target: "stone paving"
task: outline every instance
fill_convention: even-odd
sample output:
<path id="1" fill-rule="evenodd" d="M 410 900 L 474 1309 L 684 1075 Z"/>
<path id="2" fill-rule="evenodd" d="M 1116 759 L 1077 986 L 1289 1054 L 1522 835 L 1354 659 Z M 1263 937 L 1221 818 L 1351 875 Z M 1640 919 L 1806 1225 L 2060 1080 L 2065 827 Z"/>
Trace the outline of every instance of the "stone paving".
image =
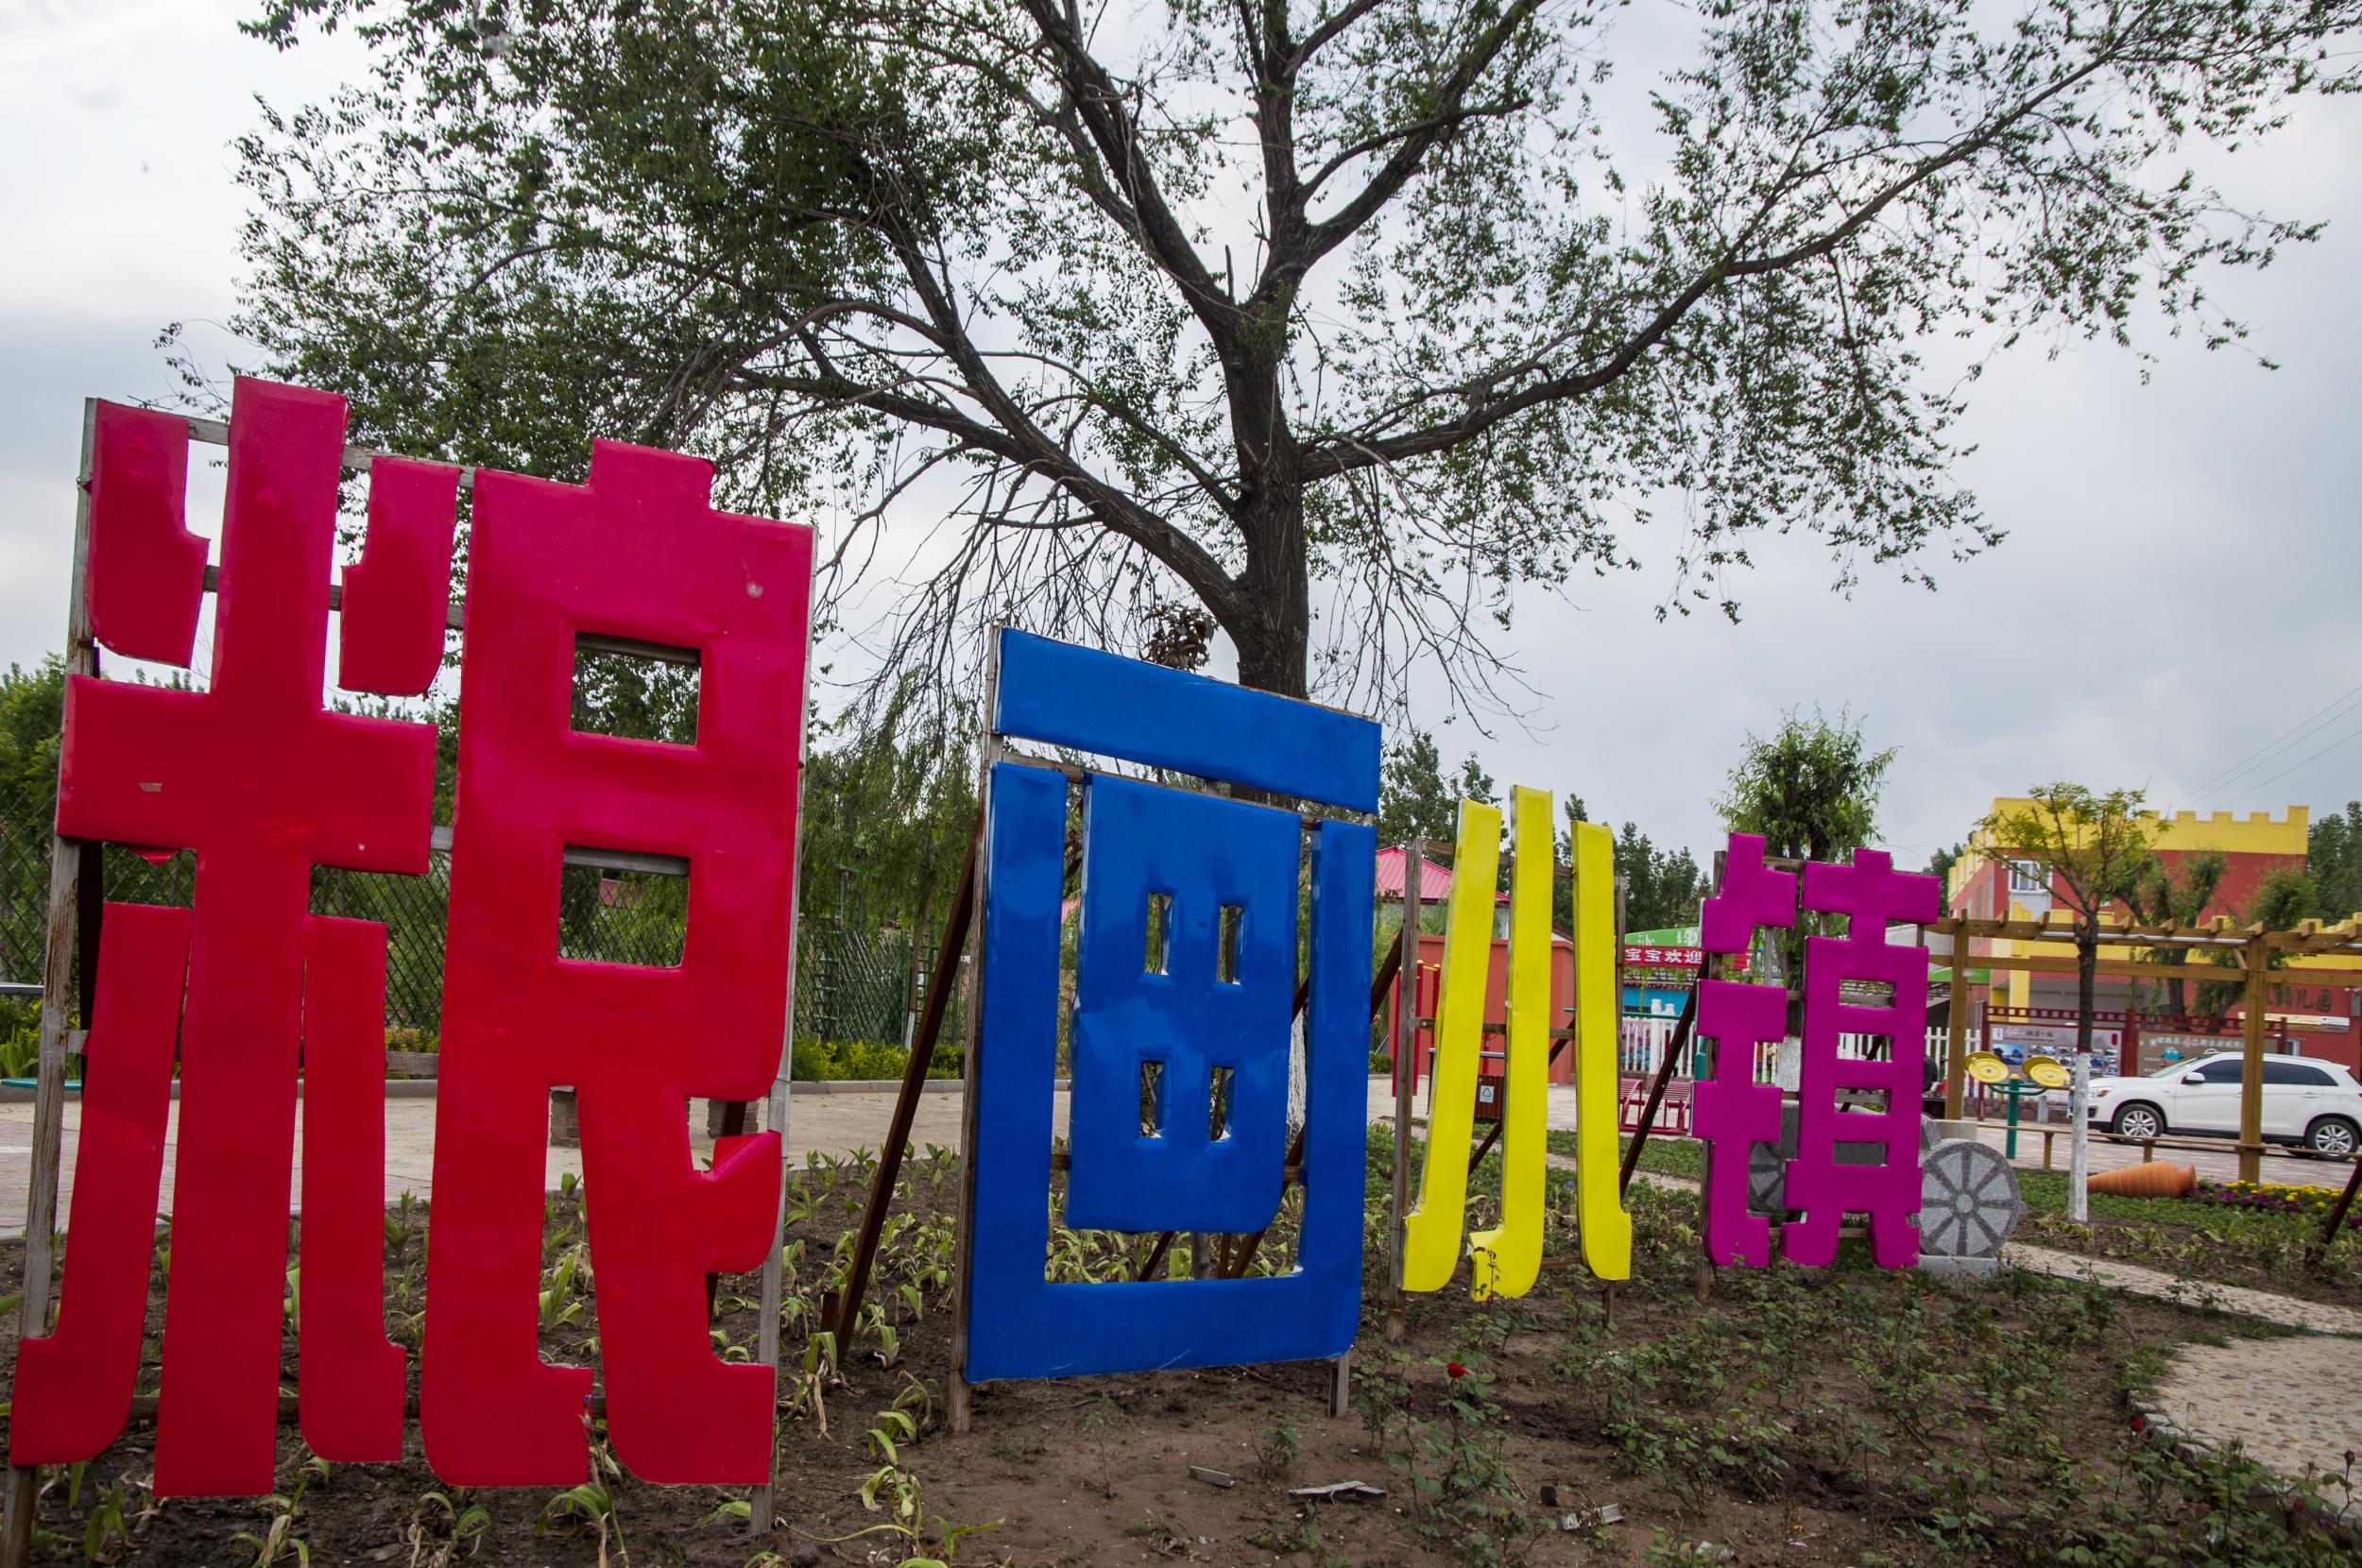
<path id="1" fill-rule="evenodd" d="M 2227 1285 L 2187 1280 L 2163 1271 L 2037 1246 L 2011 1242 L 2004 1250 L 2004 1260 L 2024 1270 L 2057 1277 L 2085 1279 L 2129 1293 L 2259 1320 L 2283 1327 L 2318 1335 L 2362 1337 L 2362 1312 L 2351 1308 Z M 2362 1367 L 2362 1347 L 2344 1346 L 2345 1352 Z"/>
<path id="2" fill-rule="evenodd" d="M 2224 1345 L 2185 1345 L 2180 1349 L 2151 1394 L 2138 1402 L 2148 1421 L 2167 1440 L 2217 1449 L 2235 1440 L 2248 1457 L 2280 1474 L 2315 1485 L 2325 1507 L 2353 1518 L 2362 1513 L 2355 1456 L 2362 1453 L 2362 1358 L 2353 1342 L 2330 1338 L 2238 1339 Z"/>

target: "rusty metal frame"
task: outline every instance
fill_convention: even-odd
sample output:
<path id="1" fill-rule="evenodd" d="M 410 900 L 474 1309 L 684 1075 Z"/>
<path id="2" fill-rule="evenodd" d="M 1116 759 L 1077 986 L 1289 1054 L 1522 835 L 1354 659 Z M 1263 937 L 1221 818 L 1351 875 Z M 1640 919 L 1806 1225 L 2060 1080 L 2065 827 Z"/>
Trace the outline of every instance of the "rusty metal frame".
<path id="1" fill-rule="evenodd" d="M 65 1060 L 72 1043 L 68 1039 L 77 919 L 84 861 L 80 842 L 57 835 L 53 824 L 29 1188 L 24 1248 L 23 1290 L 19 1310 L 20 1341 L 50 1334 L 57 1205 L 61 1154 Z M 85 591 L 89 547 L 90 488 L 97 400 L 85 400 L 66 629 L 65 669 L 69 675 L 95 673 L 95 646 L 91 635 Z M 0 1568 L 24 1568 L 30 1562 L 40 1466 L 10 1466 L 0 1536 Z"/>

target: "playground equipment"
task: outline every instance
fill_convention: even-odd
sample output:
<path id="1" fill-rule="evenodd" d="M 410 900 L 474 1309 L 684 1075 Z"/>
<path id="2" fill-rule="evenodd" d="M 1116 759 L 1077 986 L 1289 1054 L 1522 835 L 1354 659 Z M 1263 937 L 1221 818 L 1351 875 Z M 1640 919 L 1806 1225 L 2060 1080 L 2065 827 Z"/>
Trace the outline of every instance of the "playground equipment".
<path id="1" fill-rule="evenodd" d="M 2013 1073 L 2006 1061 L 1992 1051 L 1971 1052 L 1964 1066 L 1968 1077 L 2003 1096 L 2006 1101 L 2006 1132 L 2004 1158 L 2011 1163 L 2016 1159 L 2021 1100 L 2068 1087 L 2073 1080 L 2068 1069 L 2050 1056 L 2027 1056 L 2019 1073 Z"/>

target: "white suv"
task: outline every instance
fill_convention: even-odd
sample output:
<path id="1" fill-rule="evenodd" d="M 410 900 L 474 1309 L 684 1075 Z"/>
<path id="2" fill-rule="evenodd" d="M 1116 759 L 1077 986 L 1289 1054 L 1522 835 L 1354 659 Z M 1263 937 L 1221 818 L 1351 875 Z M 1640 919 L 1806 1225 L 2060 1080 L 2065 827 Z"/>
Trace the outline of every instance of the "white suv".
<path id="1" fill-rule="evenodd" d="M 2170 1133 L 2235 1136 L 2239 1130 L 2243 1065 L 2240 1052 L 2224 1051 L 2175 1064 L 2144 1077 L 2104 1077 L 2092 1080 L 2087 1116 L 2119 1136 L 2143 1139 Z M 2300 1144 L 2323 1154 L 2352 1155 L 2362 1146 L 2362 1084 L 2341 1065 L 2272 1053 L 2262 1060 L 2261 1133 L 2267 1141 Z"/>

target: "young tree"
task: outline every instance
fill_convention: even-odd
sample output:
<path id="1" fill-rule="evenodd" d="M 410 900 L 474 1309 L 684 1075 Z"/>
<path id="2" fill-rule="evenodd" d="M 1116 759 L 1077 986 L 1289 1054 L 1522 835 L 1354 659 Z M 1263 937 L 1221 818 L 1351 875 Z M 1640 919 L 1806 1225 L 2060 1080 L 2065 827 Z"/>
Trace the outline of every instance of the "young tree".
<path id="1" fill-rule="evenodd" d="M 2309 829 L 2306 870 L 2316 885 L 2318 916 L 2332 923 L 2338 922 L 2362 912 L 2362 801 L 2349 801 L 2341 812 L 2332 812 L 2315 821 Z"/>
<path id="2" fill-rule="evenodd" d="M 1432 733 L 1411 726 L 1405 738 L 1389 746 L 1382 764 L 1377 830 L 1381 845 L 1399 845 L 1414 838 L 1449 844 L 1457 833 L 1459 801 L 1464 798 L 1489 804 L 1495 799 L 1495 782 L 1472 753 L 1464 758 L 1455 776 L 1447 780 L 1442 769 L 1439 749 Z"/>
<path id="3" fill-rule="evenodd" d="M 1633 822 L 1624 823 L 1615 844 L 1616 873 L 1627 882 L 1626 925 L 1628 929 L 1652 929 L 1692 923 L 1697 919 L 1702 879 L 1698 865 L 1688 850 L 1660 851 Z"/>
<path id="4" fill-rule="evenodd" d="M 2102 795 L 2080 784 L 2061 782 L 2030 789 L 2027 810 L 1991 814 L 1979 825 L 1988 853 L 2032 862 L 2046 871 L 2055 899 L 2072 912 L 2078 977 L 2077 1046 L 2071 1099 L 2070 1220 L 2088 1221 L 2088 1100 L 2097 963 L 2104 911 L 2114 902 L 2129 906 L 2153 865 L 2154 814 L 2145 810 L 2143 792 L 2120 789 Z"/>
<path id="5" fill-rule="evenodd" d="M 1161 606 L 1193 602 L 1221 625 L 1246 685 L 1373 708 L 1415 657 L 1472 700 L 1505 673 L 1487 641 L 1519 587 L 1635 566 L 1629 532 L 1669 503 L 1687 518 L 1667 607 L 1736 604 L 1754 539 L 1820 534 L 1845 587 L 1865 559 L 1933 585 L 1934 562 L 1998 540 L 1954 476 L 1962 394 L 1990 355 L 2023 339 L 2131 341 L 2136 320 L 2235 344 L 2206 287 L 2317 229 L 2259 214 L 2182 169 L 2185 146 L 2256 141 L 2303 95 L 2350 86 L 2357 0 L 2044 0 L 2020 11 L 1936 1 L 1702 6 L 1659 79 L 1610 94 L 1610 0 L 1165 0 L 1114 16 L 1051 0 L 267 0 L 249 30 L 278 48 L 344 26 L 365 43 L 369 75 L 327 105 L 265 115 L 237 149 L 252 205 L 238 334 L 269 371 L 351 395 L 356 440 L 560 476 L 580 473 L 591 432 L 695 449 L 719 462 L 722 504 L 842 520 L 823 565 L 830 602 L 875 558 L 916 572 L 879 637 L 883 690 L 909 669 L 973 669 L 980 622 L 1001 619 L 1130 652 L 1153 637 Z"/>
<path id="6" fill-rule="evenodd" d="M 1727 830 L 1762 835 L 1771 856 L 1826 861 L 1840 861 L 1876 837 L 1875 807 L 1896 750 L 1870 750 L 1860 725 L 1845 710 L 1832 723 L 1816 708 L 1809 720 L 1791 710 L 1769 738 L 1748 735 L 1742 762 L 1729 775 L 1727 793 L 1716 805 Z M 1819 928 L 1817 916 L 1800 913 L 1795 927 L 1773 932 L 1789 996 L 1789 1033 L 1801 1027 L 1804 941 Z"/>
<path id="7" fill-rule="evenodd" d="M 2228 863 L 2221 852 L 2208 850 L 2186 857 L 2177 871 L 2152 853 L 2147 865 L 2137 874 L 2123 900 L 2134 920 L 2144 924 L 2196 923 L 2213 904 Z M 2188 948 L 2155 948 L 2144 956 L 2173 972 L 2165 983 L 2168 1011 L 2178 1015 L 2189 1012 L 2185 978 L 2181 972 L 2187 967 Z"/>

